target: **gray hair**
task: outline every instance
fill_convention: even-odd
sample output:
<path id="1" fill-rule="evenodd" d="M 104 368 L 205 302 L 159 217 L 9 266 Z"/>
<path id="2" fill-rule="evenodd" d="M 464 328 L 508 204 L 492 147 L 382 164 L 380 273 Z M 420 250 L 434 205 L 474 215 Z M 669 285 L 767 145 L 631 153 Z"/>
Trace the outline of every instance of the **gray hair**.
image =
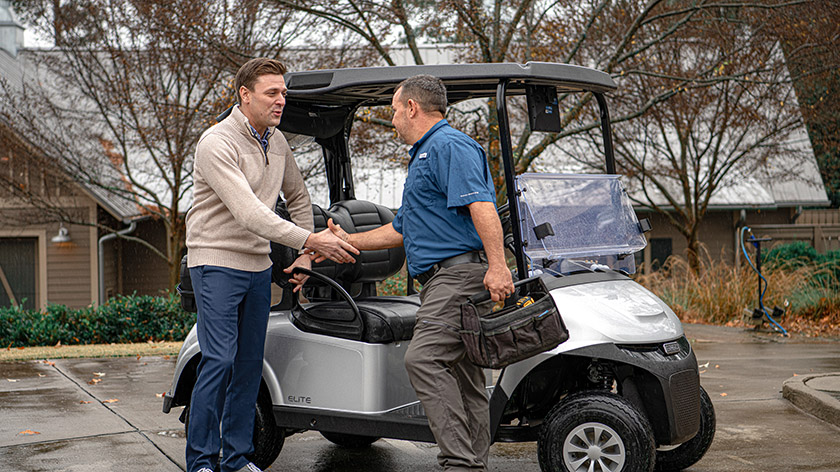
<path id="1" fill-rule="evenodd" d="M 445 115 L 448 102 L 447 97 L 446 88 L 442 81 L 438 78 L 430 75 L 418 75 L 409 78 L 403 81 L 398 85 L 396 90 L 401 90 L 401 94 L 400 98 L 402 103 L 406 103 L 409 98 L 418 103 L 421 110 L 426 113 L 435 112 L 435 111 Z"/>

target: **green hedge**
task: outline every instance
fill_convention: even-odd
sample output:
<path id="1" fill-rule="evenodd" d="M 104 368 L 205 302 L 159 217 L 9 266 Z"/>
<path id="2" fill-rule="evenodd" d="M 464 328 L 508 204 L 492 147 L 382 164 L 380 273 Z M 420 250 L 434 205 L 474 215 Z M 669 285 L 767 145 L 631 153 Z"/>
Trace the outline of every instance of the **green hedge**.
<path id="1" fill-rule="evenodd" d="M 48 305 L 44 311 L 28 310 L 15 307 L 0 308 L 0 347 L 50 346 L 60 342 L 65 345 L 78 344 L 142 342 L 151 341 L 179 341 L 184 339 L 195 321 L 195 315 L 181 310 L 179 296 L 172 294 L 165 296 L 117 296 L 98 308 L 71 309 L 61 305 Z"/>
<path id="2" fill-rule="evenodd" d="M 820 273 L 816 277 L 818 284 L 837 284 L 840 280 L 840 251 L 836 250 L 821 254 L 816 251 L 810 244 L 800 241 L 791 243 L 776 246 L 762 256 L 762 262 L 768 264 L 769 268 L 792 268 L 808 266 L 820 269 Z"/>

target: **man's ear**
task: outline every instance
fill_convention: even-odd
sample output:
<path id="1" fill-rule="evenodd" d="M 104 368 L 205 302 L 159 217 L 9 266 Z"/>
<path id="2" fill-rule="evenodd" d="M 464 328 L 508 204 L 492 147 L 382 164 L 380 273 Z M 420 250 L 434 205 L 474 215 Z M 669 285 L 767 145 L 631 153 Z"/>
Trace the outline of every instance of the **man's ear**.
<path id="1" fill-rule="evenodd" d="M 244 104 L 250 102 L 250 91 L 245 85 L 241 86 L 238 92 L 240 96 L 240 102 Z"/>
<path id="2" fill-rule="evenodd" d="M 417 102 L 416 102 L 412 99 L 408 99 L 406 102 L 407 111 L 409 117 L 414 117 L 417 113 L 418 108 L 419 106 Z"/>

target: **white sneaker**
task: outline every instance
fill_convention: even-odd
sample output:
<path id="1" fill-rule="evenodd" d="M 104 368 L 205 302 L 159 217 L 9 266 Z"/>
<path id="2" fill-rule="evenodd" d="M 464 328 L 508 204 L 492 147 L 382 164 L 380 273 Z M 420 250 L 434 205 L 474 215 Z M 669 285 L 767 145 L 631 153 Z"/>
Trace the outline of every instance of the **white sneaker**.
<path id="1" fill-rule="evenodd" d="M 250 461 L 247 465 L 237 471 L 238 472 L 264 472 L 254 464 Z"/>
<path id="2" fill-rule="evenodd" d="M 213 472 L 213 470 L 205 467 L 200 469 L 196 472 Z"/>

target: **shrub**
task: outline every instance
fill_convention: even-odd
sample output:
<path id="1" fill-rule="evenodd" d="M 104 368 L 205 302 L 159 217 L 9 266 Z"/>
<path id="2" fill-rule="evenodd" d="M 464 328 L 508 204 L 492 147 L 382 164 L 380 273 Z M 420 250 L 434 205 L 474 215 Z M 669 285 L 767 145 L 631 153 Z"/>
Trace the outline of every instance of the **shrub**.
<path id="1" fill-rule="evenodd" d="M 26 310 L 16 307 L 0 308 L 0 345 L 6 347 L 17 347 L 67 344 L 113 343 L 181 340 L 185 337 L 195 320 L 194 315 L 181 310 L 178 295 L 169 294 L 164 296 L 117 296 L 98 308 L 70 309 L 63 305 L 48 305 L 44 311 Z"/>
<path id="2" fill-rule="evenodd" d="M 767 264 L 768 268 L 773 268 L 783 266 L 795 266 L 795 267 L 807 265 L 819 262 L 822 256 L 808 243 L 801 241 L 797 241 L 789 244 L 777 245 L 762 255 L 762 262 Z"/>
<path id="3" fill-rule="evenodd" d="M 377 294 L 381 296 L 387 296 L 391 295 L 396 296 L 405 296 L 407 293 L 407 281 L 406 272 L 403 270 L 385 280 L 377 284 Z M 422 287 L 419 283 L 415 281 L 415 288 L 418 293 Z"/>

